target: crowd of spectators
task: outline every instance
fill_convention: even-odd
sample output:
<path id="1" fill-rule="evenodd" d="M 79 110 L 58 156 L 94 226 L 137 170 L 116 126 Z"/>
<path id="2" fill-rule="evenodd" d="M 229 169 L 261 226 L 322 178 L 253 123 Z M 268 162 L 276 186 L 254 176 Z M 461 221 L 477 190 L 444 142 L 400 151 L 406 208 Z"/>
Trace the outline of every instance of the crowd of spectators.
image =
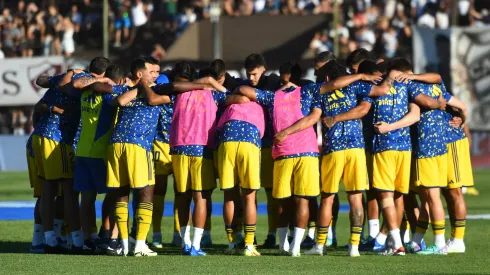
<path id="1" fill-rule="evenodd" d="M 310 50 L 314 53 L 333 49 L 335 33 L 338 34 L 341 58 L 358 47 L 363 47 L 374 52 L 377 57 L 388 58 L 395 56 L 409 56 L 411 52 L 412 25 L 424 27 L 446 29 L 451 25 L 479 27 L 490 24 L 488 0 L 338 0 L 339 20 L 335 27 L 332 21 L 329 28 L 315 34 L 310 44 Z M 19 0 L 17 1 L 2 1 L 0 16 L 0 59 L 7 57 L 24 57 L 46 55 L 63 55 L 69 59 L 77 48 L 83 47 L 89 40 L 101 38 L 102 0 Z M 152 55 L 161 60 L 165 57 L 165 49 L 191 24 L 197 21 L 209 19 L 210 5 L 214 0 L 110 0 L 109 18 L 112 46 L 116 48 L 130 46 L 140 28 L 160 22 L 161 32 L 170 42 L 163 45 L 155 45 Z M 221 0 L 221 16 L 282 15 L 333 15 L 335 0 Z M 31 110 L 20 108 L 0 108 L 0 133 L 13 133 L 20 134 L 29 133 L 32 127 L 29 119 Z M 457 22 L 453 22 L 452 13 L 457 8 Z"/>

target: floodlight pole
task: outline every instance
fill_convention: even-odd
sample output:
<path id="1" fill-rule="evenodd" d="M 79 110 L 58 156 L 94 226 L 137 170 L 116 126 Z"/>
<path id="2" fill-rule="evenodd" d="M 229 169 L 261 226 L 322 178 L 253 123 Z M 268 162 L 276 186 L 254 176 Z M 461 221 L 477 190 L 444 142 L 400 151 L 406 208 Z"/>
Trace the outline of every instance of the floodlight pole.
<path id="1" fill-rule="evenodd" d="M 213 1 L 210 5 L 210 17 L 212 25 L 212 29 L 213 57 L 215 59 L 220 59 L 222 58 L 221 39 L 221 33 L 219 21 L 221 13 L 220 1 Z"/>
<path id="2" fill-rule="evenodd" d="M 109 39 L 108 20 L 108 15 L 109 5 L 108 0 L 103 0 L 103 47 L 103 56 L 107 58 L 109 58 Z"/>

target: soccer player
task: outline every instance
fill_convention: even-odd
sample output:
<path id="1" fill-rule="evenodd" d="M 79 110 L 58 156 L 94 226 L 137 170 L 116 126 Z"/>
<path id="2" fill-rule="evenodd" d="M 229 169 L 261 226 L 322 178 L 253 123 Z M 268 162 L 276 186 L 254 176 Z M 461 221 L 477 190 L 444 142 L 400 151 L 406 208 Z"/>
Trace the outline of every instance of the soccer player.
<path id="1" fill-rule="evenodd" d="M 117 192 L 117 200 L 115 212 L 118 227 L 122 243 L 122 255 L 127 255 L 129 251 L 128 216 L 128 198 L 130 189 L 137 189 L 138 201 L 137 218 L 136 242 L 134 250 L 130 252 L 136 256 L 157 256 L 156 252 L 150 250 L 146 244 L 146 238 L 150 227 L 153 208 L 153 197 L 154 175 L 152 158 L 151 154 L 153 142 L 156 133 L 156 129 L 160 107 L 150 105 L 144 97 L 136 95 L 136 89 L 129 91 L 134 94 L 134 98 L 127 104 L 119 108 L 117 122 L 109 142 L 108 153 L 107 180 L 107 187 L 115 189 L 111 192 Z M 132 82 L 136 85 L 140 83 L 144 86 L 153 81 L 152 70 L 152 65 L 143 59 L 135 59 L 131 65 Z M 171 102 L 167 96 L 168 101 L 163 103 Z"/>
<path id="2" fill-rule="evenodd" d="M 73 231 L 71 233 L 73 240 L 73 253 L 81 253 L 83 245 L 83 235 L 79 226 L 78 203 L 75 205 L 75 195 L 73 191 L 73 185 L 68 179 L 73 178 L 72 160 L 74 156 L 73 146 L 68 145 L 70 139 L 73 144 L 74 135 L 72 129 L 65 129 L 66 118 L 62 118 L 60 114 L 52 112 L 49 116 L 42 116 L 34 131 L 32 139 L 32 145 L 38 170 L 38 174 L 43 180 L 43 186 L 41 196 L 41 202 L 40 206 L 45 238 L 45 253 L 60 253 L 64 251 L 59 244 L 53 227 L 53 223 L 55 211 L 55 198 L 58 192 L 58 187 L 61 183 L 64 189 L 65 215 L 68 224 Z M 62 105 L 64 104 L 73 105 L 74 101 L 62 93 L 56 88 L 49 88 L 41 100 L 50 106 Z M 48 78 L 46 85 L 39 85 L 43 87 L 57 87 L 65 76 L 64 74 Z M 73 75 L 72 70 L 67 74 Z M 37 83 L 41 84 L 38 78 Z"/>
<path id="3" fill-rule="evenodd" d="M 174 105 L 174 112 L 170 134 L 170 142 L 172 158 L 172 164 L 174 172 L 176 193 L 180 196 L 179 201 L 179 218 L 181 226 L 181 236 L 184 242 L 183 254 L 193 256 L 207 256 L 200 246 L 206 218 L 206 202 L 212 189 L 216 187 L 211 149 L 215 140 L 215 121 L 217 106 L 224 103 L 227 94 L 225 88 L 217 84 L 215 80 L 207 79 L 223 92 L 204 90 L 198 88 L 186 93 L 177 95 Z M 193 214 L 194 236 L 191 244 L 190 238 L 186 238 L 186 233 L 190 228 L 182 225 L 188 224 L 191 198 L 194 200 L 195 208 Z M 184 72 L 193 80 L 195 72 L 194 66 L 188 62 L 180 62 L 174 68 L 174 72 L 179 71 Z M 156 88 L 156 92 L 160 93 L 161 89 Z"/>
<path id="4" fill-rule="evenodd" d="M 261 166 L 260 173 L 261 187 L 265 189 L 267 197 L 268 234 L 266 239 L 261 247 L 267 249 L 276 248 L 276 243 L 277 219 L 279 206 L 277 201 L 273 199 L 272 193 L 273 171 L 274 162 L 272 157 L 273 131 L 272 122 L 267 114 L 264 136 L 261 141 Z M 245 60 L 244 65 L 247 75 L 247 80 L 242 81 L 240 84 L 247 85 L 263 90 L 275 91 L 280 88 L 280 78 L 274 74 L 267 76 L 264 75 L 266 68 L 266 63 L 264 57 L 255 53 L 248 56 Z"/>
<path id="5" fill-rule="evenodd" d="M 319 191 L 318 152 L 317 139 L 313 128 L 309 127 L 295 134 L 285 138 L 280 144 L 275 142 L 272 151 L 274 160 L 273 198 L 279 200 L 280 205 L 278 226 L 280 254 L 291 254 L 294 258 L 300 256 L 300 245 L 304 235 L 309 216 L 309 199 L 318 197 Z M 297 120 L 305 117 L 313 113 L 317 120 L 321 113 L 318 98 L 310 85 L 300 88 L 289 85 L 275 92 L 256 89 L 244 86 L 239 87 L 236 92 L 266 107 L 273 125 L 274 132 L 278 132 L 290 126 Z M 288 226 L 292 212 L 293 204 L 296 209 L 296 215 L 293 244 L 291 250 L 287 238 Z"/>
<path id="6" fill-rule="evenodd" d="M 127 86 L 122 85 L 125 81 L 124 72 L 120 67 L 111 64 L 107 69 L 105 76 L 117 85 L 112 87 L 108 84 L 96 83 L 94 77 L 86 77 L 75 80 L 73 86 L 81 89 L 81 106 L 82 126 L 76 154 L 75 183 L 75 189 L 82 192 L 82 202 L 81 206 L 82 218 L 82 227 L 89 232 L 84 232 L 87 252 L 95 252 L 96 246 L 99 242 L 99 237 L 96 233 L 88 231 L 96 224 L 95 211 L 92 212 L 97 194 L 107 193 L 106 181 L 107 177 L 107 150 L 114 127 L 118 105 L 123 105 L 133 99 L 130 94 L 122 95 L 127 90 Z M 108 254 L 114 254 L 117 243 L 113 237 L 111 217 L 117 199 L 112 192 L 105 196 L 102 206 L 102 220 L 101 233 L 102 242 L 99 247 L 105 248 Z"/>
<path id="7" fill-rule="evenodd" d="M 351 74 L 352 73 L 357 73 L 359 67 L 362 62 L 366 60 L 373 60 L 371 53 L 365 49 L 363 48 L 359 48 L 350 53 L 346 60 L 346 65 L 349 69 Z"/>
<path id="8" fill-rule="evenodd" d="M 250 102 L 242 104 L 237 104 L 229 105 L 221 116 L 217 126 L 219 135 L 218 164 L 218 170 L 220 181 L 220 187 L 224 192 L 224 198 L 223 215 L 225 224 L 225 228 L 229 243 L 229 248 L 226 254 L 235 254 L 237 246 L 236 227 L 237 216 L 240 213 L 235 213 L 235 209 L 239 209 L 243 200 L 244 213 L 245 245 L 244 256 L 260 256 L 254 245 L 257 218 L 255 197 L 256 191 L 260 189 L 260 154 L 261 138 L 263 137 L 265 128 L 265 118 L 263 108 L 255 102 Z M 236 201 L 236 193 L 241 194 L 243 199 Z M 241 190 L 237 190 L 238 183 Z"/>
<path id="9" fill-rule="evenodd" d="M 465 117 L 465 109 L 454 112 L 454 109 L 450 109 L 444 115 L 444 127 L 448 144 L 447 143 L 448 153 L 448 185 L 446 189 L 443 189 L 443 194 L 447 202 L 451 225 L 451 237 L 448 243 L 448 253 L 465 253 L 464 237 L 466 224 L 466 206 L 464 197 L 462 191 L 462 187 L 471 187 L 474 185 L 470 155 L 470 143 L 471 136 L 468 127 L 464 125 L 460 127 L 453 127 L 448 124 L 454 116 Z"/>
<path id="10" fill-rule="evenodd" d="M 332 89 L 339 84 L 338 88 L 348 85 L 355 81 L 363 79 L 380 80 L 381 78 L 362 75 L 350 76 L 350 81 L 345 82 L 341 79 L 336 79 L 347 74 L 346 68 L 340 65 L 335 61 L 330 61 L 325 66 L 327 81 L 332 81 L 321 86 L 320 93 L 328 93 L 322 99 L 322 107 L 324 112 L 331 117 L 345 112 L 355 107 L 359 98 L 368 100 L 367 106 L 357 119 L 351 122 L 342 123 L 324 132 L 323 142 L 322 177 L 322 197 L 319 218 L 317 222 L 317 244 L 304 254 L 317 255 L 323 255 L 329 226 L 331 220 L 334 197 L 338 191 L 338 183 L 343 177 L 351 206 L 351 238 L 349 249 L 349 256 L 359 256 L 358 248 L 362 224 L 362 193 L 366 188 L 366 172 L 363 140 L 360 134 L 361 130 L 359 118 L 366 114 L 370 106 L 368 95 L 375 95 L 378 89 L 380 93 L 388 90 L 388 84 L 382 85 L 382 88 L 376 87 L 372 91 L 370 83 L 358 82 L 343 89 Z M 300 122 L 282 131 L 287 135 L 303 128 Z M 282 132 L 276 135 L 281 136 Z"/>

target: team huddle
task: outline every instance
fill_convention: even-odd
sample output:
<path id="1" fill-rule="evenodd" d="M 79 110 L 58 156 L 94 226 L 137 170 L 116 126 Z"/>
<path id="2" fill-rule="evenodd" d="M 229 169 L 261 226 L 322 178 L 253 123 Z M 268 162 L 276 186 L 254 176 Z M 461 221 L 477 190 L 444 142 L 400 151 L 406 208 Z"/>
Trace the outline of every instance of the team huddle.
<path id="1" fill-rule="evenodd" d="M 264 75 L 266 64 L 262 55 L 252 54 L 244 62 L 247 80 L 228 75 L 223 60 L 215 60 L 198 72 L 191 62 L 179 62 L 169 71 L 160 72 L 159 62 L 151 58 L 139 58 L 132 61 L 129 78 L 122 68 L 101 57 L 93 58 L 87 71 L 72 69 L 61 75 L 39 77 L 36 84 L 49 89 L 35 107 L 33 118 L 35 129 L 28 141 L 26 149 L 31 186 L 37 199 L 34 215 L 35 220 L 31 253 L 58 253 L 157 256 L 155 249 L 162 248 L 162 221 L 168 176 L 174 176 L 174 234 L 171 244 L 182 247 L 182 255 L 207 256 L 202 248 L 211 246 L 211 195 L 217 186 L 224 192 L 223 217 L 229 246 L 225 253 L 260 256 L 257 248 L 274 249 L 278 240 L 280 254 L 300 257 L 302 248 L 305 255 L 325 255 L 327 246 L 337 247 L 336 226 L 339 209 L 339 184 L 343 181 L 350 208 L 350 238 L 348 244 L 348 256 L 360 256 L 360 251 L 373 251 L 383 255 L 463 253 L 466 211 L 462 188 L 474 186 L 469 151 L 469 132 L 465 124 L 467 107 L 448 92 L 437 73 L 413 74 L 410 63 L 406 59 L 374 60 L 365 49 L 352 52 L 343 67 L 330 52 L 320 53 L 314 60 L 316 83 L 302 79 L 302 69 L 294 62 L 283 63 L 279 74 Z M 267 195 L 268 236 L 260 247 L 255 238 L 257 215 L 256 194 L 263 187 Z M 451 240 L 445 241 L 445 211 L 440 197 L 443 193 L 451 223 Z M 97 228 L 95 203 L 97 194 L 105 194 L 102 206 L 102 224 Z M 424 237 L 430 222 L 434 233 L 434 245 L 426 245 Z M 132 193 L 132 230 L 129 226 L 129 197 Z M 362 239 L 366 215 L 369 238 Z M 151 244 L 146 241 L 151 226 L 153 234 Z"/>

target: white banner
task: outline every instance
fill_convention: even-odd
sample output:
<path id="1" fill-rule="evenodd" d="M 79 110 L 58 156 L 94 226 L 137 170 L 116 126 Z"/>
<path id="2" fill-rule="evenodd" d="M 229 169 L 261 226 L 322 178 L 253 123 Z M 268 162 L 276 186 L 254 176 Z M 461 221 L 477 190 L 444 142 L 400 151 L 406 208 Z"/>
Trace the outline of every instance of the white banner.
<path id="1" fill-rule="evenodd" d="M 39 99 L 43 96 L 45 89 L 39 87 L 34 83 L 38 77 L 45 74 L 50 75 L 55 75 L 63 72 L 65 68 L 64 59 L 62 56 L 51 56 L 49 57 L 17 58 L 11 58 L 0 60 L 0 106 L 14 106 L 33 105 L 37 103 Z"/>

